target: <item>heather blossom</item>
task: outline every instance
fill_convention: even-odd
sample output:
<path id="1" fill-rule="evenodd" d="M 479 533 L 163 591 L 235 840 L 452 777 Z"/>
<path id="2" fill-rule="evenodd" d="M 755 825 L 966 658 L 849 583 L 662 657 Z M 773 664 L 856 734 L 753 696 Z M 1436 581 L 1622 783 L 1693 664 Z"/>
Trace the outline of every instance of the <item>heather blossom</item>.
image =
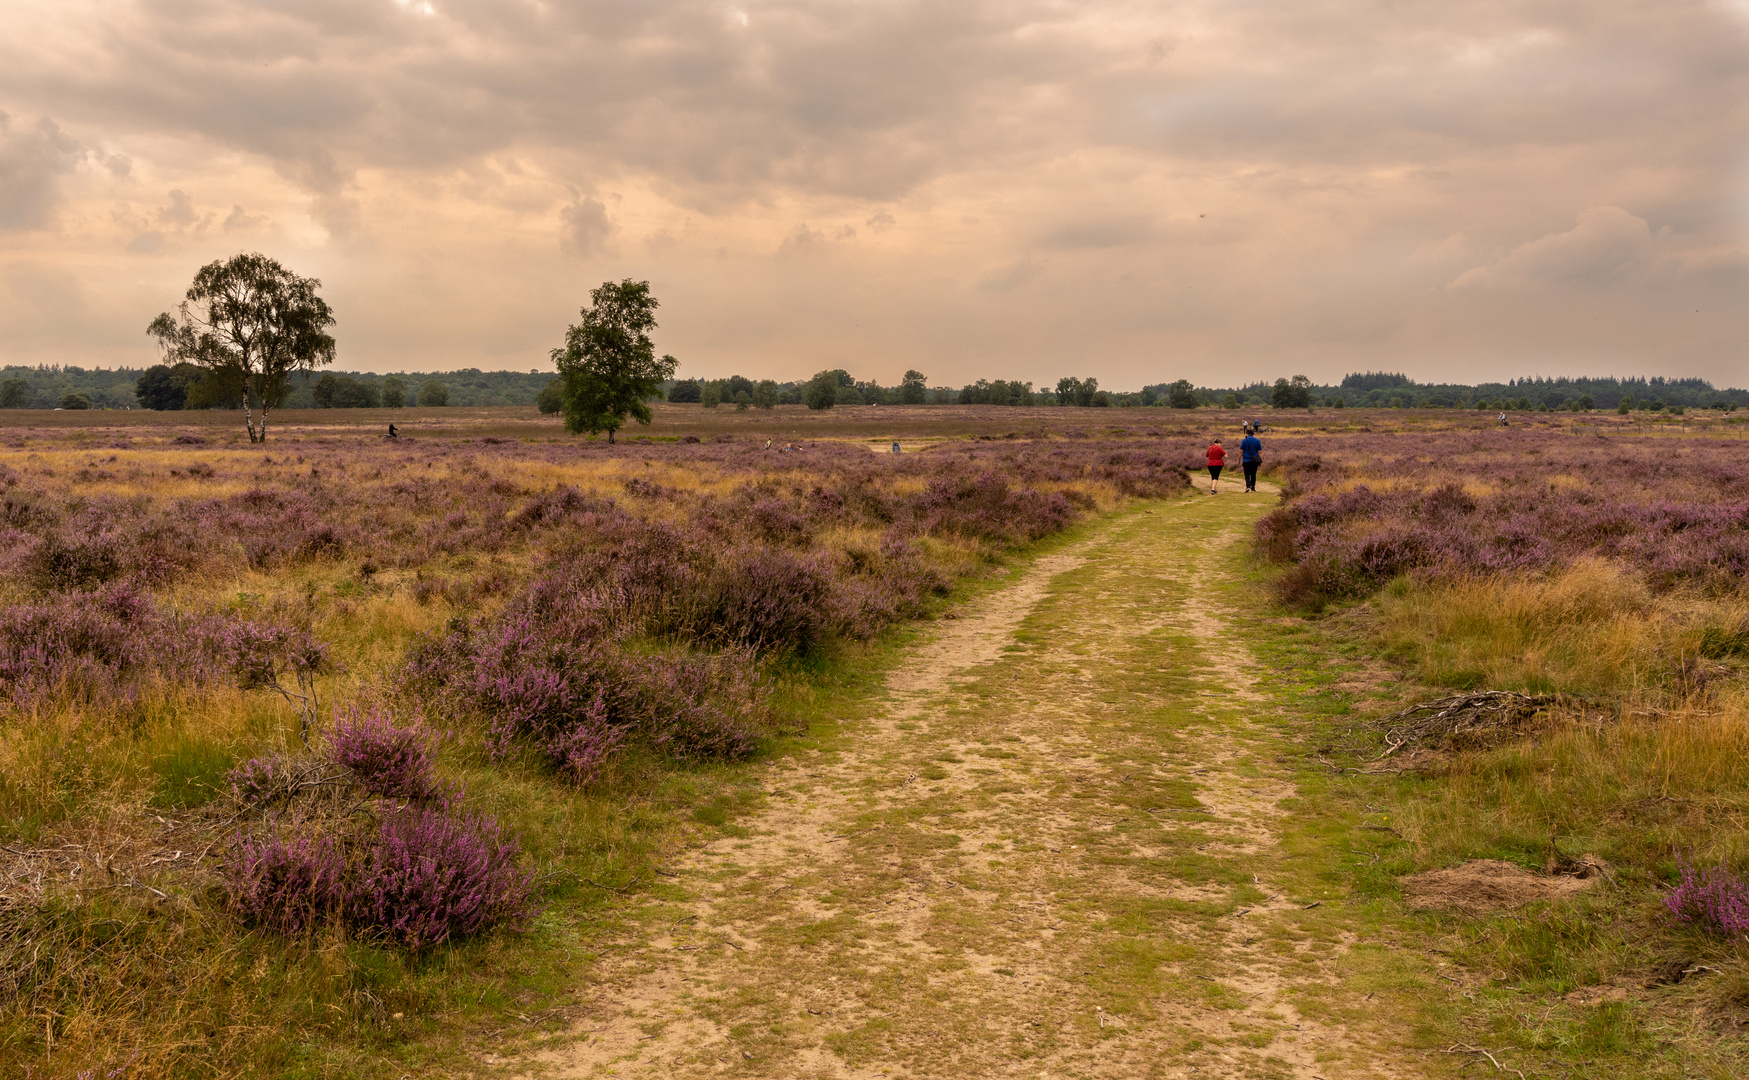
<path id="1" fill-rule="evenodd" d="M 1679 883 L 1665 896 L 1664 904 L 1669 917 L 1677 923 L 1692 925 L 1713 932 L 1732 936 L 1749 933 L 1749 880 L 1723 866 L 1697 868 L 1689 861 L 1681 866 Z"/>

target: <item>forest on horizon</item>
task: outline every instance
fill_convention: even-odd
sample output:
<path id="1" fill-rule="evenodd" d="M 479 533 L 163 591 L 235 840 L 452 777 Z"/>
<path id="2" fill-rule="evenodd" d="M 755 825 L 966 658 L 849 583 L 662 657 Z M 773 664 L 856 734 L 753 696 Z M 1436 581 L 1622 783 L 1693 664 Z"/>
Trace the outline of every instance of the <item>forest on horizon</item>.
<path id="1" fill-rule="evenodd" d="M 1749 404 L 1749 389 L 1720 389 L 1701 378 L 1631 377 L 1533 377 L 1475 384 L 1418 382 L 1401 373 L 1351 373 L 1335 384 L 1316 384 L 1302 376 L 1227 387 L 1195 386 L 1184 380 L 1122 391 L 1100 388 L 1096 377 L 1066 377 L 1051 387 L 1027 382 L 983 379 L 959 388 L 927 385 L 919 402 L 899 385 L 886 386 L 836 369 L 795 381 L 754 380 L 738 375 L 720 379 L 671 380 L 664 389 L 668 400 L 728 405 L 789 404 L 980 404 L 1020 406 L 1201 407 L 1353 407 L 1541 409 L 1617 409 L 1625 396 L 1635 409 L 1728 408 Z M 384 393 L 400 389 L 405 405 L 436 403 L 419 395 L 434 383 L 442 389 L 443 404 L 455 407 L 532 406 L 557 376 L 551 371 L 460 371 L 377 373 L 335 370 L 296 376 L 278 408 L 381 407 Z M 166 406 L 164 397 L 142 394 L 142 380 L 151 372 L 165 382 L 168 368 L 84 368 L 72 365 L 6 366 L 0 369 L 0 408 L 47 409 L 61 408 L 224 407 L 223 401 L 201 399 L 198 372 L 182 372 L 183 404 Z M 808 397 L 808 387 L 823 381 L 837 385 L 825 400 Z"/>

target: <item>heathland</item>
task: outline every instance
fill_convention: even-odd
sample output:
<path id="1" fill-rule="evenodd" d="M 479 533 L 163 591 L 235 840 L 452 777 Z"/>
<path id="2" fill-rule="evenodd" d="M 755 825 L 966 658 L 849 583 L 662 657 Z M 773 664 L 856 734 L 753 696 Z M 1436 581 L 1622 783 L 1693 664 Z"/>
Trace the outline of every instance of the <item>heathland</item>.
<path id="1" fill-rule="evenodd" d="M 1735 418 L 1544 414 L 1506 428 L 1447 409 L 1269 414 L 1263 493 L 1191 480 L 1213 435 L 1235 444 L 1239 412 L 965 407 L 718 410 L 667 404 L 615 445 L 573 438 L 532 408 L 285 411 L 262 446 L 228 413 L 12 412 L 0 434 L 5 606 L 0 631 L 0 1067 L 33 1076 L 561 1074 L 1423 1076 L 1476 1067 L 1535 1075 L 1732 1076 L 1742 1074 L 1749 991 L 1743 668 L 1749 653 L 1749 447 Z"/>

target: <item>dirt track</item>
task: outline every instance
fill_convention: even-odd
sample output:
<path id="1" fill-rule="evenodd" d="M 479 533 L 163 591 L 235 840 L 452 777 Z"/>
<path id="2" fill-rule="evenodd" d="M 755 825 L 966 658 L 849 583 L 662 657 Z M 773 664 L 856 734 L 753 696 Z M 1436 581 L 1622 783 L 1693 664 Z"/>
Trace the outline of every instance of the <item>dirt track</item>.
<path id="1" fill-rule="evenodd" d="M 839 750 L 790 758 L 769 767 L 766 809 L 749 820 L 750 835 L 718 838 L 673 868 L 686 900 L 649 899 L 639 918 L 649 932 L 596 969 L 576 1039 L 527 1063 L 533 1073 L 562 1076 L 1335 1077 L 1392 1075 L 1372 1034 L 1351 1034 L 1362 1000 L 1339 985 L 1335 960 L 1352 942 L 1335 924 L 1319 922 L 1321 896 L 1292 876 L 1276 828 L 1293 789 L 1268 747 L 1271 703 L 1247 678 L 1255 663 L 1223 614 L 1251 521 L 1275 500 L 1224 486 L 1222 494 L 1132 511 L 1044 558 L 948 622 L 889 675 L 885 702 L 845 730 Z"/>

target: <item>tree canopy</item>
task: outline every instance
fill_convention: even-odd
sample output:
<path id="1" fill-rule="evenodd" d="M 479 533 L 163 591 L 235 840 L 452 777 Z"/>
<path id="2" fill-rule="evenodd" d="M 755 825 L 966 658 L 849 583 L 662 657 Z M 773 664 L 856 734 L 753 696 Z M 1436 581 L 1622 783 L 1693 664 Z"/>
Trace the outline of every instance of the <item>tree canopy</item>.
<path id="1" fill-rule="evenodd" d="M 181 410 L 188 406 L 188 399 L 203 380 L 203 371 L 194 365 L 183 362 L 175 366 L 157 365 L 148 369 L 135 381 L 135 398 L 144 409 L 165 411 Z"/>
<path id="2" fill-rule="evenodd" d="M 832 369 L 817 373 L 807 384 L 804 393 L 804 401 L 810 409 L 817 410 L 829 409 L 840 403 L 840 388 L 854 387 L 854 379 L 843 369 Z M 861 403 L 859 394 L 856 403 Z"/>
<path id="3" fill-rule="evenodd" d="M 654 314 L 659 302 L 650 294 L 649 283 L 626 280 L 606 283 L 591 292 L 591 305 L 580 309 L 581 322 L 568 327 L 563 347 L 552 350 L 551 356 L 564 382 L 563 409 L 567 431 L 595 434 L 606 430 L 610 442 L 628 417 L 646 425 L 653 419 L 646 399 L 661 396 L 664 383 L 672 377 L 678 362 L 670 355 L 656 356 L 649 332 L 657 327 Z"/>
<path id="4" fill-rule="evenodd" d="M 1272 390 L 1271 403 L 1275 408 L 1309 408 L 1312 404 L 1312 386 L 1308 377 L 1303 375 L 1296 375 L 1290 380 L 1284 377 L 1277 380 Z"/>
<path id="5" fill-rule="evenodd" d="M 160 341 L 166 364 L 190 363 L 204 369 L 212 391 L 241 401 L 251 443 L 266 441 L 268 412 L 285 398 L 290 373 L 333 362 L 336 342 L 327 329 L 336 323 L 330 308 L 317 292 L 321 282 L 294 274 L 269 257 L 256 253 L 245 253 L 201 267 L 176 314 L 162 313 L 146 329 Z M 254 409 L 260 407 L 259 425 Z"/>

